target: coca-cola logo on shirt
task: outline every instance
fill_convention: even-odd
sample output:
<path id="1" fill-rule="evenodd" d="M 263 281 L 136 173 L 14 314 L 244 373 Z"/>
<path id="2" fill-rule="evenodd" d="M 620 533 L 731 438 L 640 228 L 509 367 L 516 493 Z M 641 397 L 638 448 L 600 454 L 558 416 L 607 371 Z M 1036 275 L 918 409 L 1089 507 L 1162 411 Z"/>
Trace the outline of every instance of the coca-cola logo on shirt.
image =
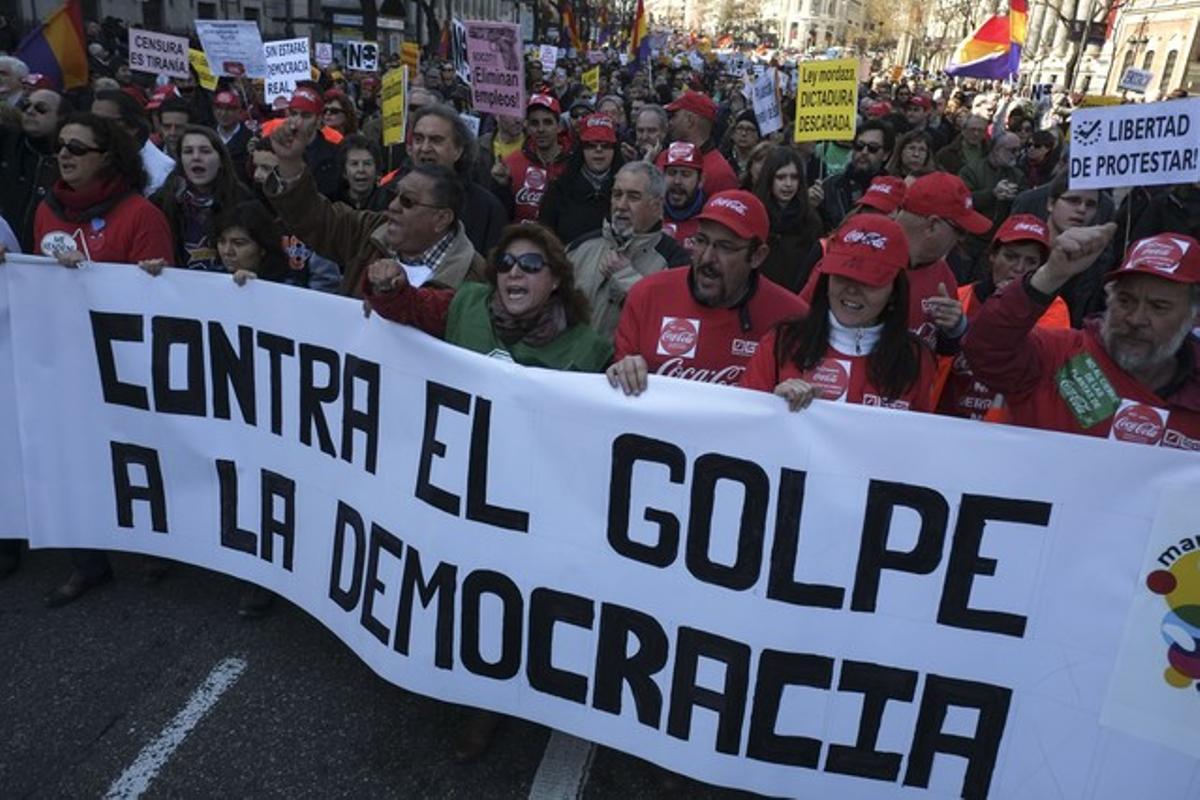
<path id="1" fill-rule="evenodd" d="M 1129 403 L 1118 410 L 1113 420 L 1111 431 L 1111 437 L 1121 441 L 1151 445 L 1157 445 L 1162 438 L 1165 430 L 1164 421 L 1160 412 L 1149 405 L 1138 403 Z"/>
<path id="2" fill-rule="evenodd" d="M 724 385 L 736 385 L 745 371 L 745 367 L 738 365 L 728 365 L 717 368 L 705 368 L 690 366 L 684 366 L 683 358 L 675 357 L 665 361 L 656 369 L 656 374 L 688 380 Z"/>
<path id="3" fill-rule="evenodd" d="M 531 167 L 526 170 L 524 178 L 524 188 L 535 191 L 540 191 L 545 189 L 547 181 L 547 175 L 546 171 L 535 167 Z"/>
<path id="4" fill-rule="evenodd" d="M 833 359 L 824 359 L 813 368 L 805 378 L 814 388 L 818 398 L 826 400 L 839 400 L 845 398 L 848 391 L 850 380 L 850 371 L 848 363 Z"/>
<path id="5" fill-rule="evenodd" d="M 657 351 L 659 355 L 684 358 L 694 358 L 698 342 L 700 324 L 700 320 L 695 319 L 672 317 L 663 317 L 661 325 Z"/>

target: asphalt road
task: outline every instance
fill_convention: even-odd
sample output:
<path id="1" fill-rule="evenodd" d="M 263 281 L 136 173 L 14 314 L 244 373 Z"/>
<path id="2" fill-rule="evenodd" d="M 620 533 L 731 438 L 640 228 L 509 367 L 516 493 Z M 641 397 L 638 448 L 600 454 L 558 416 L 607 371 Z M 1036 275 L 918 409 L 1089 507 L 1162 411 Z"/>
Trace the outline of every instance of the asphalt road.
<path id="1" fill-rule="evenodd" d="M 69 573 L 67 557 L 59 551 L 26 552 L 20 571 L 0 583 L 0 796 L 7 798 L 171 797 L 406 798 L 648 798 L 662 796 L 660 769 L 602 746 L 590 753 L 590 769 L 568 760 L 566 788 L 553 780 L 562 762 L 546 755 L 551 730 L 519 720 L 507 720 L 485 758 L 468 766 L 454 765 L 449 752 L 461 710 L 383 682 L 310 616 L 282 600 L 263 620 L 245 621 L 235 614 L 240 585 L 231 578 L 177 564 L 158 585 L 146 585 L 139 577 L 140 557 L 121 554 L 112 557 L 117 579 L 63 609 L 46 610 L 42 596 Z M 670 796 L 716 800 L 751 796 L 688 782 Z M 199 697 L 210 704 L 171 751 Z M 216 671 L 230 679 L 224 693 L 202 691 Z M 588 749 L 582 742 L 554 734 L 577 754 Z"/>

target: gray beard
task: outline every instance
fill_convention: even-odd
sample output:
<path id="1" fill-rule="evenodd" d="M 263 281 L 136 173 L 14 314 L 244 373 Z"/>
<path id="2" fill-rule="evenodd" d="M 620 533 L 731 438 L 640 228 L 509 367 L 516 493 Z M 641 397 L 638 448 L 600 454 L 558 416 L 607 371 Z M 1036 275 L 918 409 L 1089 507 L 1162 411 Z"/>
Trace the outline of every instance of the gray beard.
<path id="1" fill-rule="evenodd" d="M 1182 324 L 1180 328 L 1167 342 L 1156 347 L 1148 354 L 1144 356 L 1122 350 L 1110 327 L 1108 314 L 1103 319 L 1101 330 L 1101 338 L 1107 352 L 1124 371 L 1131 373 L 1153 369 L 1173 360 L 1192 330 L 1193 320 L 1189 318 Z"/>

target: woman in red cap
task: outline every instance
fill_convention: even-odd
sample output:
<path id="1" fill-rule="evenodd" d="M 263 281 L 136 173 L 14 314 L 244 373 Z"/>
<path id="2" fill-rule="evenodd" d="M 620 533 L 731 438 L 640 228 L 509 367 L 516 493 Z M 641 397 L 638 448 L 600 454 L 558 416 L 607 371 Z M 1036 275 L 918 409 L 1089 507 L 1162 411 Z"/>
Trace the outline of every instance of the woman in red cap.
<path id="1" fill-rule="evenodd" d="M 616 173 L 623 163 L 617 144 L 616 127 L 611 117 L 596 112 L 581 120 L 578 128 L 580 145 L 571 156 L 564 173 L 551 183 L 539 210 L 539 221 L 557 234 L 562 243 L 569 243 L 582 235 L 601 228 L 610 208 L 612 187 Z"/>
<path id="2" fill-rule="evenodd" d="M 931 410 L 931 390 L 935 372 L 933 356 L 908 329 L 907 238 L 898 223 L 879 215 L 858 215 L 839 229 L 821 262 L 818 281 L 809 313 L 805 317 L 784 322 L 762 339 L 741 380 L 740 386 L 774 393 L 786 399 L 792 411 L 807 407 L 815 399 L 924 411 Z"/>
<path id="3" fill-rule="evenodd" d="M 332 128 L 344 136 L 348 136 L 358 132 L 358 119 L 354 103 L 342 92 L 335 89 L 330 89 L 324 93 L 323 125 Z"/>

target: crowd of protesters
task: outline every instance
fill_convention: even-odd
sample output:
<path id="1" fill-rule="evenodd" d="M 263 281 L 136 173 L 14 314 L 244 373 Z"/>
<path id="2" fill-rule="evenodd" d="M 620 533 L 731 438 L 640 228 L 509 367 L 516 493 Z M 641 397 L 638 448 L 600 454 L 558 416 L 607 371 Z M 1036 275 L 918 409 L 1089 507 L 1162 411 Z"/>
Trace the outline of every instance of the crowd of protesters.
<path id="1" fill-rule="evenodd" d="M 528 63 L 525 117 L 479 115 L 452 63 L 435 60 L 412 75 L 404 144 L 383 147 L 378 76 L 323 68 L 282 103 L 266 105 L 255 81 L 225 78 L 210 92 L 193 79 L 144 83 L 121 60 L 119 44 L 91 24 L 93 85 L 66 93 L 13 57 L 0 57 L 0 208 L 4 249 L 51 256 L 69 267 L 88 260 L 136 264 L 154 275 L 175 268 L 227 273 L 240 286 L 253 277 L 361 299 L 365 310 L 480 353 L 542 368 L 604 373 L 628 396 L 652 390 L 657 375 L 775 393 L 794 411 L 817 401 L 857 403 L 1200 451 L 1200 185 L 1071 190 L 1065 170 L 1069 100 L 1039 106 L 1005 88 L 924 78 L 878 79 L 862 84 L 856 136 L 847 141 L 793 143 L 789 133 L 793 104 L 783 92 L 784 129 L 764 136 L 738 77 L 711 59 L 700 68 L 678 59 L 632 70 L 607 53 L 597 94 L 584 87 L 581 62 L 567 59 L 548 75 L 536 59 Z M 45 599 L 50 607 L 70 603 L 113 577 L 104 554 L 79 552 L 72 576 Z M 466 760 L 482 751 L 496 723 L 495 715 L 477 720 L 457 753 Z M 248 618 L 267 612 L 272 595 L 248 586 L 238 610 Z M 1107 384 L 1109 403 L 1080 399 L 1072 381 Z M 0 542 L 0 576 L 18 568 L 17 542 Z M 164 564 L 146 560 L 146 577 L 160 578 Z M 1137 426 L 1120 423 L 1128 406 L 1138 407 Z"/>

